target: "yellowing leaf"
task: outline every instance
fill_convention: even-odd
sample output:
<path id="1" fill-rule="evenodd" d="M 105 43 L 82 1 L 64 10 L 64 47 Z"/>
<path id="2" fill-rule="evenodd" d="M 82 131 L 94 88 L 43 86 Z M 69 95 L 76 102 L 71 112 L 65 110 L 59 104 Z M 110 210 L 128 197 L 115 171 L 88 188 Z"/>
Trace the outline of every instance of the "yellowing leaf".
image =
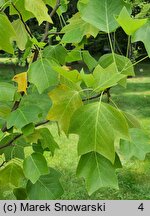
<path id="1" fill-rule="evenodd" d="M 79 94 L 79 92 L 64 85 L 61 85 L 59 86 L 49 93 L 49 95 L 53 103 L 52 107 L 49 112 L 47 118 L 49 120 L 58 121 L 62 130 L 67 134 L 69 125 L 70 123 L 70 119 L 75 111 L 81 106 L 82 106 L 82 100 Z"/>
<path id="2" fill-rule="evenodd" d="M 26 93 L 27 85 L 27 72 L 22 72 L 24 73 L 20 73 L 14 76 L 12 80 L 18 83 L 18 92 L 25 92 L 23 93 L 28 94 Z"/>

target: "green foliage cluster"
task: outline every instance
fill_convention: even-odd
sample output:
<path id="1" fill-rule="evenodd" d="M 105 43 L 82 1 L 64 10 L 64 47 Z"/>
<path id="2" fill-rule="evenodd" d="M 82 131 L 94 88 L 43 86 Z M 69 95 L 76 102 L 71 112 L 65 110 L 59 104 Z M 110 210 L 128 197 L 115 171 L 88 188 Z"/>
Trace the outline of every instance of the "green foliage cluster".
<path id="1" fill-rule="evenodd" d="M 144 159 L 146 154 L 150 149 L 148 144 L 140 145 L 139 142 L 134 142 L 135 137 L 133 128 L 140 128 L 140 125 L 134 116 L 119 109 L 109 97 L 110 104 L 107 103 L 105 94 L 108 93 L 108 89 L 114 86 L 119 85 L 126 87 L 127 77 L 134 76 L 134 66 L 128 56 L 128 46 L 127 49 L 127 56 L 119 55 L 115 53 L 110 34 L 116 31 L 120 26 L 124 31 L 132 42 L 143 41 L 149 57 L 150 55 L 149 37 L 150 25 L 148 18 L 136 19 L 131 17 L 131 5 L 123 0 L 97 0 L 93 1 L 85 0 L 79 0 L 77 4 L 78 12 L 70 18 L 60 32 L 52 32 L 49 28 L 53 26 L 57 29 L 53 20 L 53 15 L 56 13 L 62 20 L 62 14 L 67 10 L 68 0 L 38 0 L 38 4 L 36 0 L 1 0 L 0 3 L 1 10 L 0 15 L 0 49 L 14 55 L 14 45 L 24 52 L 24 59 L 29 63 L 27 71 L 18 74 L 13 77 L 13 82 L 17 82 L 17 86 L 10 83 L 0 82 L 0 153 L 2 161 L 0 171 L 0 194 L 4 200 L 8 192 L 18 199 L 58 199 L 63 193 L 63 189 L 60 182 L 60 173 L 52 167 L 48 167 L 44 152 L 49 152 L 49 157 L 53 157 L 55 150 L 61 148 L 56 142 L 52 134 L 45 124 L 57 124 L 59 133 L 63 132 L 68 136 L 73 133 L 78 135 L 79 139 L 78 144 L 78 150 L 79 162 L 77 168 L 77 177 L 84 177 L 87 190 L 90 195 L 101 187 L 108 187 L 118 188 L 118 183 L 115 169 L 122 168 L 119 152 L 120 150 L 126 155 L 130 152 L 130 157 L 134 156 L 140 159 Z M 84 49 L 85 42 L 85 38 L 95 37 L 99 34 L 106 34 L 108 37 L 112 53 L 101 56 L 97 61 L 92 57 L 88 51 Z M 31 18 L 36 18 L 39 25 L 46 21 L 45 31 L 42 40 L 38 41 L 36 37 L 32 34 L 32 29 L 29 29 L 28 22 Z M 86 73 L 83 68 L 80 70 L 70 68 L 66 65 L 76 61 L 83 61 L 90 73 Z M 57 44 L 52 46 L 47 43 L 47 37 L 52 34 L 60 36 Z M 9 7 L 9 18 L 4 11 Z M 71 50 L 66 49 L 68 44 L 72 46 Z M 52 10 L 49 15 L 48 6 L 50 6 Z M 132 152 L 128 151 L 132 148 Z"/>

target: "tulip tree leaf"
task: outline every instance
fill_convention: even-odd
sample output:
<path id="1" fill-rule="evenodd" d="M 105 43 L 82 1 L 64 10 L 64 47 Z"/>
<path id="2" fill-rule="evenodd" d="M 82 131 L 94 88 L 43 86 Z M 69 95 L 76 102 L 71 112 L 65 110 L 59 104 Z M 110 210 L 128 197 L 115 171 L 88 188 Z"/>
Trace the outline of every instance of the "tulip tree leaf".
<path id="1" fill-rule="evenodd" d="M 0 186 L 1 186 L 5 187 L 3 186 L 10 184 L 14 186 L 14 187 L 18 187 L 21 183 L 23 179 L 24 180 L 25 177 L 24 176 L 23 171 L 21 167 L 15 163 L 11 163 L 9 164 L 5 167 L 6 168 L 0 170 Z"/>
<path id="2" fill-rule="evenodd" d="M 25 22 L 31 18 L 35 17 L 34 16 L 33 13 L 32 13 L 29 11 L 25 9 L 25 0 L 20 0 L 22 1 L 18 0 L 12 0 L 14 5 L 15 5 L 15 9 L 14 6 L 10 4 L 10 15 L 13 15 L 17 14 L 19 15 L 18 11 L 21 13 L 22 17 Z"/>
<path id="3" fill-rule="evenodd" d="M 117 66 L 118 72 L 119 72 L 126 75 L 130 76 L 134 76 L 135 75 L 134 70 L 134 68 L 130 59 L 124 56 L 118 55 L 119 54 L 114 54 L 116 66 Z M 108 67 L 108 66 L 114 62 L 113 55 L 111 54 L 106 54 L 101 57 L 100 57 L 99 61 L 98 61 L 100 65 L 104 68 Z"/>
<path id="4" fill-rule="evenodd" d="M 147 22 L 147 19 L 135 19 L 131 18 L 131 17 L 126 8 L 127 7 L 123 7 L 123 8 L 120 13 L 117 19 L 116 19 L 119 24 L 123 29 L 127 35 L 131 35 L 141 27 Z"/>
<path id="5" fill-rule="evenodd" d="M 29 82 L 33 83 L 37 88 L 40 94 L 45 90 L 51 86 L 54 86 L 58 84 L 58 73 L 51 67 L 53 66 L 51 62 L 46 59 L 41 59 L 37 61 L 31 64 L 31 65 L 28 72 L 28 76 Z"/>
<path id="6" fill-rule="evenodd" d="M 58 121 L 59 124 L 62 130 L 66 133 L 68 132 L 69 125 L 70 123 L 70 119 L 75 111 L 81 106 L 82 106 L 83 103 L 78 91 L 74 90 L 69 88 L 64 85 L 61 85 L 59 86 L 49 93 L 49 95 L 51 99 L 53 104 L 47 116 L 47 119 L 50 120 L 54 121 Z"/>
<path id="7" fill-rule="evenodd" d="M 27 40 L 28 42 L 28 36 L 25 28 L 23 24 L 20 19 L 16 19 L 18 20 L 13 21 L 12 25 L 16 33 L 16 41 L 19 48 L 19 49 L 23 51 L 24 49 L 25 51 Z M 21 37 L 21 41 L 20 39 Z"/>
<path id="8" fill-rule="evenodd" d="M 90 36 L 92 35 L 95 38 L 97 35 L 99 31 L 96 27 L 93 26 L 87 21 L 82 20 L 79 13 L 77 13 L 70 19 L 69 20 L 69 24 L 62 28 L 61 32 L 65 33 L 65 34 L 62 39 L 62 44 L 63 42 L 68 43 L 77 43 L 81 42 L 82 38 L 85 36 L 89 37 Z"/>
<path id="9" fill-rule="evenodd" d="M 63 193 L 63 189 L 59 181 L 60 175 L 57 171 L 51 168 L 50 169 L 49 173 L 50 174 L 41 176 L 35 184 L 33 184 L 29 181 L 27 185 L 27 193 L 30 200 L 51 200 L 58 199 Z"/>
<path id="10" fill-rule="evenodd" d="M 29 146 L 24 139 L 20 139 L 15 141 L 14 140 L 13 145 L 9 146 L 8 147 L 1 150 L 0 149 L 0 154 L 4 154 L 6 162 L 7 161 L 8 161 L 12 159 L 13 158 L 15 158 L 24 159 L 25 155 L 24 152 L 24 148 L 27 146 Z M 0 144 L 1 146 L 1 144 L 4 145 L 10 141 L 12 140 L 12 136 L 10 135 L 5 137 L 1 140 Z"/>
<path id="11" fill-rule="evenodd" d="M 99 153 L 114 163 L 115 155 L 114 145 L 114 141 L 116 137 L 121 137 L 124 139 L 128 139 L 129 137 L 128 130 L 128 126 L 124 116 L 121 114 L 122 113 L 113 107 L 105 103 L 101 102 L 96 102 L 91 104 L 85 105 L 78 109 L 74 114 L 71 120 L 71 124 L 70 126 L 69 133 L 74 133 L 79 135 L 78 152 L 79 155 L 82 155 L 92 151 L 94 151 Z"/>
<path id="12" fill-rule="evenodd" d="M 90 54 L 87 50 L 86 50 L 82 52 L 82 56 L 83 60 L 88 67 L 90 71 L 91 71 L 96 67 L 98 63 Z"/>
<path id="13" fill-rule="evenodd" d="M 34 15 L 37 19 L 39 23 L 39 25 L 44 21 L 48 21 L 49 23 L 53 23 L 53 22 L 51 18 L 48 14 L 48 9 L 43 1 L 44 0 L 38 0 L 38 4 L 37 5 L 37 0 L 25 0 L 25 6 L 26 10 L 27 10 L 33 13 Z"/>
<path id="14" fill-rule="evenodd" d="M 27 72 L 22 72 L 24 73 L 20 73 L 14 76 L 12 80 L 18 83 L 18 92 L 25 92 L 23 93 L 28 94 L 26 93 L 27 87 Z"/>
<path id="15" fill-rule="evenodd" d="M 13 54 L 14 50 L 13 51 L 12 41 L 16 39 L 16 34 L 10 22 L 6 16 L 1 14 L 0 15 L 0 50 L 3 50 L 9 53 Z"/>
<path id="16" fill-rule="evenodd" d="M 111 162 L 107 159 L 101 155 L 95 152 L 91 152 L 81 156 L 80 160 L 78 165 L 77 172 L 78 177 L 83 177 L 85 180 L 86 185 L 89 195 L 96 191 L 101 187 L 107 187 L 118 188 L 118 184 L 117 177 L 115 173 L 115 169 Z"/>
<path id="17" fill-rule="evenodd" d="M 16 91 L 16 87 L 14 87 L 14 85 L 8 83 L 0 82 L 0 101 L 13 101 L 14 99 L 14 95 Z"/>
<path id="18" fill-rule="evenodd" d="M 34 184 L 35 184 L 42 174 L 43 175 L 48 174 L 49 172 L 49 171 L 46 160 L 42 154 L 35 152 L 37 153 L 32 153 L 31 155 L 26 158 L 25 159 L 23 163 L 23 170 L 26 177 L 28 179 Z"/>
<path id="19" fill-rule="evenodd" d="M 38 130 L 40 134 L 41 138 L 39 139 L 41 143 L 41 147 L 44 149 L 49 149 L 47 150 L 51 151 L 53 157 L 54 153 L 54 152 L 56 148 L 58 149 L 59 147 L 57 143 L 55 141 L 53 137 L 48 128 L 42 128 Z"/>
<path id="20" fill-rule="evenodd" d="M 110 87 L 116 85 L 118 81 L 125 77 L 126 76 L 117 72 L 119 71 L 117 71 L 115 63 L 110 64 L 107 68 L 102 68 L 99 64 L 94 70 L 93 75 L 95 79 L 94 90 L 94 91 L 98 92 L 96 91 L 101 91 L 105 90 L 105 89 Z"/>
<path id="21" fill-rule="evenodd" d="M 126 6 L 128 8 L 129 8 L 129 4 L 126 3 L 122 0 L 100 0 L 102 1 L 96 0 L 92 1 L 88 0 L 87 1 L 83 0 L 79 0 L 78 7 L 82 19 L 91 24 L 100 30 L 105 32 L 109 33 L 116 30 L 119 25 L 118 24 L 114 17 L 114 15 L 119 15 L 120 11 L 122 10 L 123 6 Z"/>
<path id="22" fill-rule="evenodd" d="M 129 113 L 125 112 L 122 112 L 126 119 L 130 128 L 141 128 L 141 125 L 137 118 Z"/>
<path id="23" fill-rule="evenodd" d="M 148 22 L 135 32 L 132 36 L 132 42 L 142 41 L 144 44 L 144 45 L 149 57 L 150 57 L 150 45 L 149 41 L 150 29 L 150 21 L 148 21 Z"/>
<path id="24" fill-rule="evenodd" d="M 58 63 L 60 63 L 62 65 L 66 64 L 65 63 L 65 59 L 67 55 L 67 51 L 63 46 L 59 45 L 54 46 L 50 45 L 51 46 L 47 46 L 43 51 L 43 57 L 49 59 L 49 60 L 52 59 Z"/>
<path id="25" fill-rule="evenodd" d="M 131 137 L 131 141 L 129 141 L 121 140 L 120 147 L 121 151 L 127 160 L 128 160 L 134 156 L 140 160 L 144 160 L 147 153 L 150 153 L 150 138 L 145 134 L 144 133 L 141 129 L 136 129 L 132 128 L 131 130 L 130 128 Z"/>
<path id="26" fill-rule="evenodd" d="M 41 114 L 41 109 L 35 105 L 31 105 L 29 106 L 25 106 L 21 107 L 16 110 L 12 112 L 11 113 L 8 118 L 7 123 L 7 127 L 10 128 L 13 126 L 14 126 L 19 129 L 20 129 L 26 125 L 30 123 L 35 122 L 39 120 L 39 114 Z"/>

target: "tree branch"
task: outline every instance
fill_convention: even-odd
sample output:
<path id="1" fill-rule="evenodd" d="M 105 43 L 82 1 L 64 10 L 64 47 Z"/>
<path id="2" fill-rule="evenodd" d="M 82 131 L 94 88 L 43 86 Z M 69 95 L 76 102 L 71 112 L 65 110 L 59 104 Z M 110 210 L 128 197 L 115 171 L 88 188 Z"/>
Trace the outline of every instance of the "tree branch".
<path id="1" fill-rule="evenodd" d="M 42 38 L 41 42 L 44 42 L 47 38 L 49 34 L 48 31 L 49 31 L 50 23 L 46 22 L 45 31 L 45 32 Z M 60 5 L 60 0 L 57 0 L 56 3 L 55 7 L 53 9 L 50 14 L 51 19 L 52 18 L 54 14 L 55 14 L 58 9 Z"/>
<path id="2" fill-rule="evenodd" d="M 13 142 L 22 136 L 23 136 L 23 133 L 21 133 L 17 135 L 11 140 L 7 143 L 1 146 L 0 145 L 0 150 L 10 146 L 13 145 Z M 39 127 L 40 126 L 48 123 L 49 121 L 50 120 L 45 120 L 45 121 L 37 123 L 36 125 L 35 123 L 35 128 Z"/>

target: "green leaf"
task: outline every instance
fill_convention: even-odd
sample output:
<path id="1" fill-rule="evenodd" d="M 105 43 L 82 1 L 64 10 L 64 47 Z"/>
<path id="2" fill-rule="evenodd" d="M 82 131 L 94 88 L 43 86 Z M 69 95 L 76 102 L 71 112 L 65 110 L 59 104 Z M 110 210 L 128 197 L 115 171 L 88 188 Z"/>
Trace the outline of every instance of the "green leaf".
<path id="1" fill-rule="evenodd" d="M 84 72 L 83 68 L 80 73 L 81 77 L 83 81 L 86 85 L 88 87 L 92 87 L 94 85 L 95 81 L 93 74 L 88 74 L 84 73 Z"/>
<path id="2" fill-rule="evenodd" d="M 27 40 L 28 42 L 28 36 L 25 28 L 24 25 L 20 19 L 16 19 L 18 20 L 13 21 L 12 25 L 16 33 L 16 41 L 19 48 L 19 49 L 23 51 L 24 49 L 25 51 Z"/>
<path id="3" fill-rule="evenodd" d="M 118 188 L 118 183 L 117 178 L 115 173 L 115 169 L 111 162 L 104 157 L 99 154 L 95 152 L 91 152 L 81 156 L 80 160 L 78 165 L 77 172 L 78 177 L 83 177 L 85 180 L 86 185 L 89 195 L 98 190 L 99 188 L 104 187 L 109 187 Z"/>
<path id="4" fill-rule="evenodd" d="M 84 36 L 88 37 L 92 35 L 95 38 L 97 35 L 99 31 L 98 29 L 90 24 L 89 23 L 88 21 L 84 22 L 86 21 L 82 20 L 79 13 L 76 13 L 72 18 L 68 20 L 69 22 L 70 23 L 63 28 L 62 28 L 61 32 L 65 33 L 61 41 L 63 43 L 77 43 L 81 42 L 81 41 Z"/>
<path id="5" fill-rule="evenodd" d="M 0 30 L 1 28 L 0 33 L 0 50 L 3 50 L 9 53 L 13 54 L 14 50 L 13 51 L 12 41 L 15 40 L 16 36 L 16 34 L 10 22 L 7 17 L 7 16 L 0 14 Z"/>
<path id="6" fill-rule="evenodd" d="M 24 148 L 30 145 L 26 143 L 24 139 L 20 139 L 18 140 L 13 142 L 13 145 L 9 146 L 8 147 L 1 150 L 0 149 L 0 154 L 4 154 L 6 162 L 7 161 L 9 161 L 14 158 L 24 159 L 25 155 L 24 152 Z M 0 141 L 0 145 L 4 145 L 8 143 L 8 142 L 12 140 L 12 139 L 15 135 L 14 133 L 13 135 L 9 135 L 5 137 Z"/>
<path id="7" fill-rule="evenodd" d="M 122 112 L 126 119 L 130 128 L 141 128 L 141 125 L 137 118 L 129 113 L 125 112 Z"/>
<path id="8" fill-rule="evenodd" d="M 83 103 L 78 91 L 72 89 L 67 87 L 65 85 L 61 85 L 59 86 L 49 93 L 49 95 L 53 103 L 52 107 L 49 112 L 46 119 L 54 121 L 58 121 L 59 124 L 62 130 L 63 130 L 67 135 L 70 122 L 70 119 L 75 111 L 81 106 L 82 106 Z"/>
<path id="9" fill-rule="evenodd" d="M 51 151 L 53 157 L 54 155 L 54 153 L 56 148 L 58 149 L 59 147 L 57 143 L 55 141 L 53 137 L 48 128 L 42 128 L 38 130 L 40 134 L 41 138 L 39 139 L 41 143 L 41 145 L 43 149 L 43 150 L 48 149 L 50 151 Z"/>
<path id="10" fill-rule="evenodd" d="M 26 200 L 27 198 L 27 194 L 26 189 L 22 188 L 15 188 L 13 191 L 14 194 L 17 200 Z"/>
<path id="11" fill-rule="evenodd" d="M 117 66 L 118 72 L 119 72 L 126 75 L 130 76 L 134 76 L 135 75 L 134 70 L 133 64 L 132 63 L 130 59 L 124 56 L 120 55 L 114 53 L 114 57 L 113 59 L 113 54 L 106 54 L 101 57 L 100 57 L 99 61 L 98 61 L 101 66 L 105 68 L 107 67 L 114 62 L 115 62 L 116 66 Z"/>
<path id="12" fill-rule="evenodd" d="M 14 95 L 16 91 L 16 87 L 14 87 L 14 85 L 8 83 L 0 82 L 0 101 L 13 101 L 14 99 Z"/>
<path id="13" fill-rule="evenodd" d="M 63 193 L 63 189 L 59 181 L 60 175 L 57 171 L 51 168 L 50 171 L 51 172 L 47 175 L 41 176 L 38 181 L 34 184 L 33 184 L 30 182 L 28 182 L 27 187 L 27 193 L 30 200 L 51 200 L 58 199 Z"/>
<path id="14" fill-rule="evenodd" d="M 10 184 L 14 186 L 15 187 L 19 187 L 21 183 L 24 179 L 25 178 L 23 172 L 22 168 L 18 165 L 16 163 L 12 163 L 8 165 L 5 168 L 0 170 L 0 182 L 2 187 L 2 185 L 4 186 Z"/>
<path id="15" fill-rule="evenodd" d="M 52 105 L 52 104 L 48 95 L 43 93 L 44 94 L 40 94 L 37 92 L 32 92 L 34 93 L 30 93 L 29 95 L 24 95 L 24 96 L 21 101 L 20 106 L 31 106 L 29 105 L 36 104 L 41 110 L 43 119 L 45 119 L 49 110 Z"/>
<path id="16" fill-rule="evenodd" d="M 81 51 L 79 50 L 74 50 L 76 49 L 73 50 L 69 52 L 68 53 L 68 54 L 66 58 L 66 62 L 69 63 L 76 61 L 78 61 L 82 60 L 82 59 Z"/>
<path id="17" fill-rule="evenodd" d="M 43 175 L 48 174 L 49 172 L 46 160 L 42 154 L 38 153 L 32 153 L 31 155 L 26 158 L 25 159 L 23 163 L 23 170 L 26 177 L 28 179 L 34 184 L 35 184 L 42 174 Z"/>
<path id="18" fill-rule="evenodd" d="M 120 80 L 125 77 L 125 75 L 118 73 L 115 63 L 110 64 L 107 68 L 103 68 L 99 65 L 97 66 L 93 72 L 93 75 L 95 79 L 95 82 L 93 87 L 95 92 L 103 91 L 104 90 L 117 84 L 119 80 Z"/>
<path id="19" fill-rule="evenodd" d="M 45 90 L 51 86 L 54 86 L 58 84 L 58 74 L 52 67 L 55 65 L 46 59 L 41 59 L 37 61 L 31 64 L 31 65 L 28 72 L 28 76 L 29 82 L 33 83 L 37 88 L 40 94 Z"/>
<path id="20" fill-rule="evenodd" d="M 28 136 L 34 132 L 35 127 L 33 123 L 28 123 L 30 124 L 26 125 L 21 129 L 24 136 Z"/>
<path id="21" fill-rule="evenodd" d="M 8 117 L 7 123 L 7 127 L 10 128 L 13 126 L 14 126 L 19 129 L 20 129 L 26 125 L 30 124 L 28 123 L 36 122 L 39 118 L 39 114 L 41 114 L 41 109 L 35 105 L 30 105 L 32 106 L 25 106 L 21 107 L 14 111 L 10 113 L 10 115 Z"/>
<path id="22" fill-rule="evenodd" d="M 83 51 L 82 54 L 83 60 L 88 67 L 91 72 L 95 67 L 96 67 L 98 63 L 90 54 L 87 50 Z"/>
<path id="23" fill-rule="evenodd" d="M 52 59 L 58 63 L 60 63 L 62 65 L 66 64 L 65 63 L 65 59 L 67 55 L 67 51 L 64 47 L 60 45 L 54 45 L 56 46 L 49 45 L 51 46 L 47 46 L 43 51 L 43 57 L 47 58 L 48 60 Z"/>
<path id="24" fill-rule="evenodd" d="M 6 104 L 0 104 L 0 118 L 5 119 L 6 119 L 9 114 L 10 114 L 11 110 L 11 108 Z"/>
<path id="25" fill-rule="evenodd" d="M 87 22 L 88 22 L 100 30 L 109 33 L 114 31 L 117 29 L 118 25 L 114 17 L 114 15 L 119 15 L 120 12 L 124 5 L 125 6 L 128 8 L 129 8 L 129 4 L 126 3 L 122 0 L 100 0 L 102 1 L 96 0 L 92 1 L 88 0 L 87 1 L 83 0 L 79 0 L 78 5 L 79 12 L 81 13 L 81 18 Z"/>
<path id="26" fill-rule="evenodd" d="M 59 16 L 63 13 L 67 11 L 67 8 L 68 0 L 60 0 L 60 5 L 57 11 L 56 12 Z M 54 8 L 56 4 L 56 0 L 44 0 L 44 2 L 53 8 Z"/>
<path id="27" fill-rule="evenodd" d="M 43 1 L 44 0 L 38 0 L 38 4 L 37 5 L 37 0 L 25 0 L 25 6 L 26 10 L 27 10 L 33 13 L 34 15 L 37 19 L 39 23 L 39 25 L 44 21 L 48 21 L 49 23 L 53 23 L 53 22 L 49 14 L 48 13 L 48 9 Z"/>
<path id="28" fill-rule="evenodd" d="M 132 42 L 142 41 L 144 44 L 144 45 L 149 57 L 150 57 L 150 46 L 149 42 L 150 28 L 150 21 L 148 21 L 148 22 L 134 33 L 132 37 Z"/>
<path id="29" fill-rule="evenodd" d="M 142 130 L 138 129 L 132 129 L 134 128 L 130 129 L 131 137 L 131 141 L 127 141 L 121 140 L 120 147 L 122 153 L 125 157 L 128 160 L 134 156 L 140 160 L 144 160 L 147 153 L 150 153 L 150 139 Z"/>
<path id="30" fill-rule="evenodd" d="M 141 27 L 147 22 L 147 19 L 135 19 L 131 18 L 130 14 L 129 14 L 127 9 L 125 8 L 127 7 L 123 7 L 123 8 L 120 13 L 118 17 L 117 19 L 116 17 L 116 19 L 119 24 L 123 29 L 127 35 L 131 35 Z"/>
<path id="31" fill-rule="evenodd" d="M 85 105 L 78 109 L 74 114 L 71 120 L 70 129 L 69 128 L 69 133 L 75 133 L 79 135 L 78 152 L 79 155 L 82 155 L 92 151 L 98 152 L 99 153 L 108 159 L 113 163 L 114 163 L 115 158 L 114 141 L 116 137 L 121 137 L 124 139 L 128 139 L 129 137 L 128 130 L 128 126 L 124 116 L 121 114 L 122 113 L 113 107 L 105 103 L 101 102 L 96 102 L 91 104 Z"/>
<path id="32" fill-rule="evenodd" d="M 62 76 L 68 80 L 74 83 L 79 83 L 77 82 L 81 81 L 80 72 L 79 74 L 78 70 L 69 70 L 68 67 L 64 66 L 60 67 L 61 66 L 54 66 L 53 69 Z"/>
<path id="33" fill-rule="evenodd" d="M 14 8 L 14 6 L 10 4 L 10 15 L 13 15 L 17 14 L 19 15 L 18 11 L 20 12 L 24 21 L 25 22 L 31 18 L 35 17 L 34 16 L 33 13 L 30 12 L 25 9 L 25 0 L 20 0 L 22 1 L 18 0 L 12 0 L 12 1 L 16 8 Z"/>

